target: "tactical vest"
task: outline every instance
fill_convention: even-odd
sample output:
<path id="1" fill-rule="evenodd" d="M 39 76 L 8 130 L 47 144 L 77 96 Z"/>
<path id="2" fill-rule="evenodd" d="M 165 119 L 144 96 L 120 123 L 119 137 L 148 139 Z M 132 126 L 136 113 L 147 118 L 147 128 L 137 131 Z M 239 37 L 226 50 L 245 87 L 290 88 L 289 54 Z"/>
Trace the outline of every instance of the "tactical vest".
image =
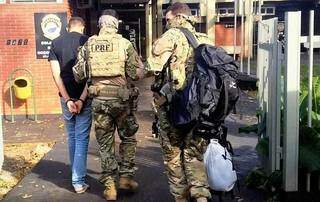
<path id="1" fill-rule="evenodd" d="M 88 65 L 90 66 L 91 76 L 94 77 L 102 77 L 121 76 L 125 77 L 125 62 L 126 58 L 125 45 L 124 41 L 121 35 L 117 34 L 112 34 L 108 35 L 103 35 L 95 36 L 91 37 L 88 41 Z"/>

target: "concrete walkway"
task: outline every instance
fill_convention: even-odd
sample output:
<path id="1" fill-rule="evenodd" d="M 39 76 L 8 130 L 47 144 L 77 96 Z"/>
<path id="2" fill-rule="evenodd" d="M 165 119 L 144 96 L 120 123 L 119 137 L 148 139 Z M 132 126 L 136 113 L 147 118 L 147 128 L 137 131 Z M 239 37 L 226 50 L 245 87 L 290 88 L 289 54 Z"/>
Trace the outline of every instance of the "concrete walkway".
<path id="1" fill-rule="evenodd" d="M 96 141 L 92 134 L 88 155 L 88 183 L 92 187 L 86 194 L 75 194 L 71 185 L 70 176 L 71 175 L 69 166 L 68 153 L 66 141 L 61 141 L 57 142 L 53 149 L 39 163 L 7 196 L 4 201 L 91 201 L 104 201 L 101 194 L 105 188 L 99 184 L 97 180 L 101 171 L 100 166 L 98 149 Z M 136 178 L 139 183 L 141 188 L 137 194 L 133 195 L 124 195 L 120 193 L 119 201 L 171 201 L 172 199 L 169 192 L 164 172 L 160 148 L 157 139 L 150 137 L 151 132 L 143 129 L 139 131 L 139 144 L 136 161 L 138 170 L 137 171 Z M 151 128 L 150 124 L 151 116 L 141 112 L 139 115 L 140 124 L 147 128 Z"/>
<path id="2" fill-rule="evenodd" d="M 75 194 L 71 186 L 67 145 L 66 138 L 63 134 L 62 121 L 58 116 L 41 117 L 43 122 L 38 124 L 28 121 L 23 124 L 16 123 L 16 124 L 5 123 L 5 138 L 6 142 L 18 142 L 40 140 L 45 140 L 46 136 L 48 141 L 54 140 L 57 142 L 53 149 L 49 152 L 29 174 L 25 176 L 22 180 L 13 190 L 9 192 L 4 201 L 81 201 L 85 202 L 90 201 L 104 201 L 102 194 L 104 187 L 99 184 L 97 180 L 99 178 L 100 168 L 98 149 L 94 135 L 91 135 L 88 158 L 88 183 L 92 187 L 89 191 L 83 194 Z M 162 202 L 173 201 L 169 191 L 158 140 L 151 137 L 151 124 L 153 116 L 150 110 L 150 93 L 143 88 L 140 103 L 140 110 L 137 115 L 140 125 L 138 133 L 137 165 L 136 179 L 140 185 L 139 191 L 135 194 L 119 193 L 119 201 L 142 202 Z M 254 135 L 248 135 L 238 134 L 238 127 L 255 122 L 254 114 L 257 105 L 255 101 L 243 96 L 238 106 L 238 114 L 234 114 L 228 117 L 226 121 L 229 128 L 229 133 L 228 138 L 231 142 L 235 151 L 234 161 L 239 175 L 241 186 L 241 192 L 236 194 L 236 201 L 250 201 L 255 202 L 264 201 L 261 194 L 254 191 L 246 189 L 242 182 L 247 173 L 258 164 L 258 158 L 254 149 L 258 138 Z M 47 127 L 37 131 L 31 132 L 31 128 L 43 127 L 44 123 L 49 123 Z M 24 130 L 29 130 L 29 136 L 21 135 L 24 134 Z M 229 196 L 224 196 L 225 201 L 232 201 Z M 19 140 L 15 135 L 20 134 Z M 36 138 L 28 138 L 31 136 Z"/>

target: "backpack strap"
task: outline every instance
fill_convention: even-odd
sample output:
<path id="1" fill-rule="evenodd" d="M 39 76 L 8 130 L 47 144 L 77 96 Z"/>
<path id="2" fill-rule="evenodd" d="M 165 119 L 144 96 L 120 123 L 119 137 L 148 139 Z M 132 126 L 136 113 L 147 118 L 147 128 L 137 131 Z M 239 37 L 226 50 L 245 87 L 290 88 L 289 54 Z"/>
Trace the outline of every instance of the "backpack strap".
<path id="1" fill-rule="evenodd" d="M 182 28 L 182 27 L 178 29 L 184 34 L 188 41 L 194 49 L 198 47 L 199 45 L 199 44 L 196 38 L 193 33 L 189 30 L 185 28 Z"/>

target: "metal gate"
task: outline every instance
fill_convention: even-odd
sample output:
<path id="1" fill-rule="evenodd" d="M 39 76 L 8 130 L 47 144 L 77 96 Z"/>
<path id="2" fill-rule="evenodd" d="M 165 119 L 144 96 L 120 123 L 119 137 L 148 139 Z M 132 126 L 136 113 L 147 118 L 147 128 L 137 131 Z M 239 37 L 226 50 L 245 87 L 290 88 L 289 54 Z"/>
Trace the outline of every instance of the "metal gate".
<path id="1" fill-rule="evenodd" d="M 313 53 L 313 45 L 320 42 L 319 36 L 314 36 L 314 11 L 310 11 L 310 24 L 309 37 L 301 37 L 301 11 L 285 13 L 285 37 L 284 50 L 281 46 L 281 42 L 278 39 L 278 18 L 260 21 L 258 27 L 258 58 L 257 75 L 259 79 L 259 98 L 260 106 L 264 113 L 264 117 L 266 121 L 266 131 L 264 135 L 269 138 L 269 158 L 266 165 L 269 172 L 279 170 L 283 170 L 283 187 L 285 191 L 298 191 L 298 171 L 299 149 L 299 104 L 300 82 L 300 47 L 301 43 L 308 43 L 309 51 L 309 86 L 308 109 L 312 109 L 312 99 Z M 311 110 L 308 110 L 308 126 L 311 127 Z M 310 191 L 310 179 L 307 179 L 307 191 Z M 283 122 L 281 122 L 281 105 L 283 108 Z M 283 145 L 280 144 L 281 139 L 281 135 L 283 135 Z M 279 163 L 283 159 L 283 166 Z M 283 134 L 280 132 L 283 127 Z M 280 101 L 283 97 L 283 102 Z"/>

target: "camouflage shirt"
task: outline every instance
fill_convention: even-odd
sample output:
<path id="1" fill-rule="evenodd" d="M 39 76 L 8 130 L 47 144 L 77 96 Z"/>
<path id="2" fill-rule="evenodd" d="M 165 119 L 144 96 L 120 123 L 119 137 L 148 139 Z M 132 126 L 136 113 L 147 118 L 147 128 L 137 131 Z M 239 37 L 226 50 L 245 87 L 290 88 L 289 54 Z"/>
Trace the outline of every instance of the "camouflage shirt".
<path id="1" fill-rule="evenodd" d="M 162 71 L 166 64 L 170 65 L 171 74 L 174 81 L 174 89 L 182 89 L 185 87 L 187 79 L 190 77 L 193 70 L 194 64 L 194 52 L 193 48 L 189 44 L 187 39 L 181 31 L 177 28 L 171 28 L 162 35 L 153 45 L 152 53 L 148 60 L 148 64 L 146 68 L 150 71 Z M 212 44 L 212 43 L 206 34 L 196 32 L 193 26 L 188 22 L 184 22 L 179 26 L 186 28 L 192 32 L 198 40 L 199 44 L 205 43 L 208 44 Z"/>
<path id="2" fill-rule="evenodd" d="M 79 51 L 77 64 L 73 68 L 74 76 L 77 81 L 82 81 L 86 79 L 90 73 L 93 85 L 100 83 L 104 84 L 121 85 L 126 84 L 126 78 L 127 76 L 134 80 L 137 78 L 137 68 L 143 68 L 143 65 L 136 51 L 130 41 L 117 34 L 117 29 L 113 28 L 103 27 L 100 31 L 98 36 L 94 35 L 88 39 L 87 43 L 84 44 Z"/>

